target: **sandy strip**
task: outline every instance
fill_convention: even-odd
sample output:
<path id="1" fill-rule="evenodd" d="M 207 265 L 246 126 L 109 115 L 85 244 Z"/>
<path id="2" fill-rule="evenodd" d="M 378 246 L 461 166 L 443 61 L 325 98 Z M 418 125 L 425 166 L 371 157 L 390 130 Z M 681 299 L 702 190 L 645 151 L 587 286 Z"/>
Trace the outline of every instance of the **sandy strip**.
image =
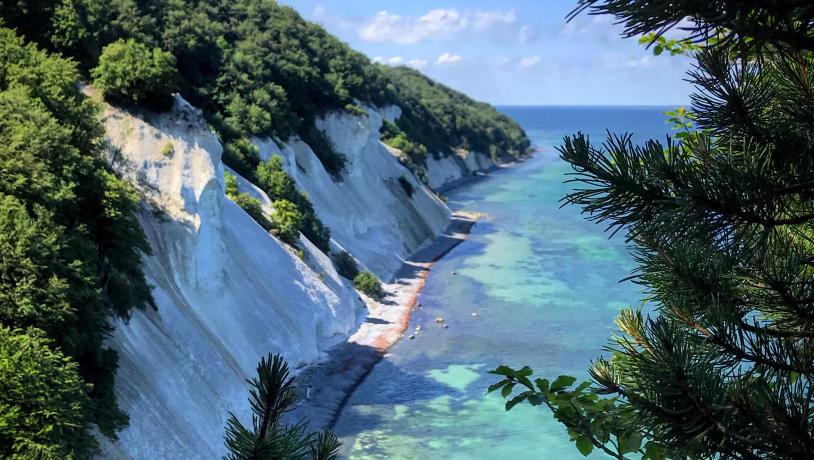
<path id="1" fill-rule="evenodd" d="M 368 298 L 369 315 L 358 331 L 346 341 L 333 348 L 323 360 L 309 367 L 296 377 L 301 396 L 309 395 L 290 415 L 293 421 L 304 417 L 309 420 L 310 429 L 332 427 L 350 397 L 388 350 L 403 337 L 408 326 L 412 312 L 432 266 L 445 255 L 466 239 L 471 228 L 480 217 L 476 213 L 454 212 L 449 227 L 434 241 L 421 248 L 404 264 L 394 277 L 393 283 L 383 285 L 387 295 L 380 303 Z"/>

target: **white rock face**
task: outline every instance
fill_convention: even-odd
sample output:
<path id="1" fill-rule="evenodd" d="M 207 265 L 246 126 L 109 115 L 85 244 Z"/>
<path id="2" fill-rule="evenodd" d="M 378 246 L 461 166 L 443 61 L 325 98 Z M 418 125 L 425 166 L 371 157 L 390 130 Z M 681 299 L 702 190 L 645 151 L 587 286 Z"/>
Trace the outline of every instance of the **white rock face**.
<path id="1" fill-rule="evenodd" d="M 470 176 L 477 172 L 490 169 L 496 165 L 488 155 L 477 152 L 464 152 L 459 154 L 455 154 L 437 159 L 433 156 L 429 156 L 426 161 L 426 167 L 428 183 L 433 190 L 439 190 L 452 185 L 466 176 Z"/>
<path id="2" fill-rule="evenodd" d="M 286 169 L 295 180 L 298 187 L 308 195 L 320 219 L 330 228 L 332 237 L 337 244 L 347 250 L 367 268 L 383 280 L 389 280 L 405 259 L 424 243 L 435 238 L 449 224 L 450 212 L 446 205 L 416 179 L 378 139 L 383 116 L 395 120 L 401 113 L 396 106 L 379 111 L 367 108 L 368 115 L 359 117 L 343 113 L 333 113 L 317 122 L 318 127 L 326 133 L 338 152 L 346 156 L 346 169 L 341 182 L 334 181 L 310 147 L 295 137 L 283 146 L 267 138 L 255 141 L 263 161 L 276 154 L 281 156 Z M 409 183 L 414 191 L 411 197 L 399 182 L 400 178 Z"/>
<path id="3" fill-rule="evenodd" d="M 120 441 L 114 444 L 103 440 L 105 458 L 154 459 L 164 458 L 213 459 L 223 456 L 224 425 L 230 410 L 249 423 L 248 390 L 244 380 L 254 375 L 258 359 L 270 352 L 282 352 L 293 367 L 315 361 L 321 353 L 354 332 L 366 310 L 353 289 L 335 271 L 327 257 L 304 240 L 309 267 L 224 196 L 223 167 L 220 160 L 221 147 L 197 112 L 179 97 L 173 112 L 145 120 L 108 108 L 105 114 L 105 126 L 111 143 L 119 148 L 112 156 L 113 165 L 137 186 L 157 212 L 144 212 L 140 219 L 152 246 L 153 255 L 145 259 L 145 268 L 159 311 L 135 312 L 130 322 L 118 324 L 110 343 L 119 353 L 119 370 L 116 382 L 120 405 L 130 415 L 130 426 L 119 434 Z"/>

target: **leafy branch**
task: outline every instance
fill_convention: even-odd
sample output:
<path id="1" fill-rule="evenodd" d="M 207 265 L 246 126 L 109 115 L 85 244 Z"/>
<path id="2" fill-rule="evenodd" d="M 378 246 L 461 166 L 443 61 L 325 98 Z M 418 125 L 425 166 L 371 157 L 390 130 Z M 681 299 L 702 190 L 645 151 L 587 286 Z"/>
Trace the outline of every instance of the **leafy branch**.
<path id="1" fill-rule="evenodd" d="M 593 452 L 595 448 L 619 460 L 628 460 L 627 454 L 636 454 L 644 460 L 662 460 L 668 458 L 664 447 L 652 441 L 644 442 L 645 435 L 637 429 L 629 405 L 617 397 L 611 398 L 600 398 L 599 394 L 591 388 L 591 381 L 585 381 L 574 387 L 577 379 L 571 376 L 561 375 L 552 382 L 543 378 L 537 378 L 532 381 L 533 370 L 527 366 L 520 369 L 514 369 L 504 364 L 489 372 L 504 378 L 488 388 L 488 394 L 500 390 L 501 396 L 507 400 L 505 407 L 507 411 L 524 402 L 534 406 L 546 405 L 553 413 L 555 418 L 567 428 L 570 438 L 582 454 L 587 456 Z M 521 392 L 514 395 L 516 389 Z"/>

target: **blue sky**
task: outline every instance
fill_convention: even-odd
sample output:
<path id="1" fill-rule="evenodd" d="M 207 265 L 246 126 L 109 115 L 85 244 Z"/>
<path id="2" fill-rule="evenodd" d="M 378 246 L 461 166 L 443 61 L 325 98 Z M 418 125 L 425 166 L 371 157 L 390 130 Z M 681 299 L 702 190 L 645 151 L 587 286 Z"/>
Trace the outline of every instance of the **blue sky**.
<path id="1" fill-rule="evenodd" d="M 564 19 L 577 0 L 505 0 L 500 2 L 477 0 L 448 0 L 444 2 L 424 0 L 401 1 L 375 0 L 280 0 L 298 10 L 307 19 L 317 22 L 359 51 L 380 62 L 414 66 L 430 76 L 477 99 L 496 104 L 531 105 L 680 105 L 688 103 L 691 86 L 682 80 L 691 63 L 687 57 L 655 56 L 632 39 L 619 38 L 620 27 L 610 17 L 582 15 L 568 24 Z"/>

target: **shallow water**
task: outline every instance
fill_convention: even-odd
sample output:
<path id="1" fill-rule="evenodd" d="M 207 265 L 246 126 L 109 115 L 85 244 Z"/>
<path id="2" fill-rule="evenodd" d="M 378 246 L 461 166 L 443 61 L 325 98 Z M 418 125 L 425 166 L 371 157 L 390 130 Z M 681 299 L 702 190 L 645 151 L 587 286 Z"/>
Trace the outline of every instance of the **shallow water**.
<path id="1" fill-rule="evenodd" d="M 567 434 L 546 409 L 521 406 L 506 414 L 499 395 L 484 396 L 487 386 L 497 380 L 486 372 L 503 363 L 515 366 L 530 365 L 538 375 L 572 374 L 584 377 L 589 359 L 598 356 L 612 331 L 614 318 L 621 307 L 638 304 L 641 289 L 631 283 L 619 283 L 634 267 L 621 238 L 608 239 L 601 226 L 586 221 L 575 206 L 560 208 L 560 200 L 573 186 L 563 182 L 569 169 L 554 149 L 565 135 L 581 130 L 597 141 L 604 139 L 605 127 L 615 132 L 633 131 L 635 142 L 666 135 L 671 129 L 664 123 L 663 108 L 581 108 L 545 107 L 502 109 L 522 124 L 535 144 L 544 150 L 527 162 L 494 173 L 489 177 L 449 193 L 451 208 L 485 212 L 489 216 L 474 227 L 469 239 L 455 249 L 433 268 L 409 328 L 422 327 L 415 340 L 401 340 L 352 396 L 335 429 L 343 439 L 345 456 L 356 459 L 476 459 L 555 458 L 559 460 L 584 459 L 568 440 Z M 435 317 L 443 317 L 448 330 L 435 323 Z"/>

